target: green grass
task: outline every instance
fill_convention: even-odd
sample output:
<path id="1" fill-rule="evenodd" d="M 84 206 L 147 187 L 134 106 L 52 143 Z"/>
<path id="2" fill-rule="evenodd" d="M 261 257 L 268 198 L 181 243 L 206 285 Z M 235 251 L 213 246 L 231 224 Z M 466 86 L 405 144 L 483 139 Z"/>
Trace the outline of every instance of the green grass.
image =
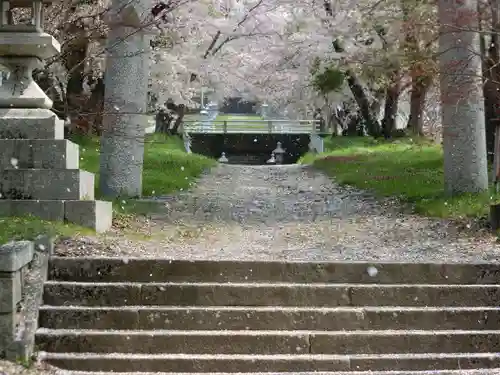
<path id="1" fill-rule="evenodd" d="M 45 221 L 35 217 L 29 216 L 23 217 L 0 217 L 0 245 L 10 241 L 23 240 L 32 240 L 40 234 L 55 236 L 67 236 L 77 234 L 88 234 L 93 232 L 89 229 L 80 227 L 75 225 L 63 223 Z"/>
<path id="2" fill-rule="evenodd" d="M 146 138 L 144 159 L 143 180 L 143 196 L 166 195 L 178 191 L 187 190 L 203 171 L 215 165 L 215 161 L 200 155 L 186 153 L 182 140 L 178 137 L 170 137 L 163 135 L 151 135 Z M 39 234 L 67 235 L 77 232 L 89 232 L 89 230 L 72 225 L 67 224 L 43 221 L 33 217 L 6 218 L 0 216 L 0 243 L 20 239 L 30 239 Z M 80 168 L 96 174 L 96 190 L 98 186 L 99 172 L 99 155 L 100 147 L 98 138 L 73 137 L 73 141 L 80 145 Z M 158 205 L 153 203 L 141 202 L 131 199 L 120 199 L 113 200 L 114 216 L 119 218 L 136 214 L 146 214 L 156 209 Z M 96 196 L 101 197 L 97 189 Z"/>
<path id="3" fill-rule="evenodd" d="M 188 190 L 200 175 L 204 171 L 215 165 L 215 160 L 196 154 L 186 154 L 181 138 L 156 134 L 146 136 L 143 169 L 143 196 L 152 196 L 167 195 L 174 192 Z M 80 145 L 81 168 L 94 173 L 96 178 L 96 196 L 101 196 L 98 190 L 99 168 L 99 140 L 95 138 L 81 138 L 73 140 Z M 139 202 L 133 199 L 119 198 L 114 201 L 115 214 L 124 213 L 145 214 L 154 209 L 156 205 L 152 203 Z"/>
<path id="4" fill-rule="evenodd" d="M 393 196 L 413 205 L 415 212 L 426 216 L 451 218 L 456 219 L 485 217 L 488 213 L 490 204 L 500 200 L 499 196 L 491 193 L 477 194 L 466 194 L 454 197 L 448 197 L 444 195 L 443 158 L 441 146 L 419 139 L 399 139 L 393 142 L 378 141 L 368 137 L 338 137 L 325 139 L 326 153 L 316 156 L 309 154 L 302 158 L 300 162 L 305 163 L 311 163 L 341 184 L 345 184 L 368 190 L 381 197 Z"/>
<path id="5" fill-rule="evenodd" d="M 172 137 L 154 134 L 146 137 L 144 157 L 143 176 L 143 196 L 167 195 L 175 191 L 188 189 L 191 185 L 202 172 L 215 164 L 214 160 L 195 154 L 186 154 L 182 140 L 178 137 Z M 100 147 L 98 138 L 80 138 L 75 140 L 80 146 L 81 168 L 96 174 L 96 181 L 99 177 L 99 153 Z M 99 195 L 98 190 L 95 194 Z"/>

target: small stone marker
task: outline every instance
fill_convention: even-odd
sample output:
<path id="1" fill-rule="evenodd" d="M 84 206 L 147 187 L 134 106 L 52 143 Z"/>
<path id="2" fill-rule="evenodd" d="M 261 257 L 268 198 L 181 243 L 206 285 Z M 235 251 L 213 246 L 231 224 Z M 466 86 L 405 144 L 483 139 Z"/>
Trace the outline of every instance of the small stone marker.
<path id="1" fill-rule="evenodd" d="M 276 163 L 277 164 L 283 164 L 285 151 L 282 147 L 282 143 L 281 142 L 277 142 L 277 147 L 274 149 L 273 154 L 275 155 Z"/>
<path id="2" fill-rule="evenodd" d="M 218 162 L 223 163 L 228 163 L 228 160 L 225 154 L 225 152 L 222 152 L 221 156 L 218 160 Z"/>
<path id="3" fill-rule="evenodd" d="M 267 160 L 267 162 L 265 163 L 270 164 L 275 164 L 276 162 L 275 156 L 274 152 L 272 153 L 271 154 L 271 158 Z"/>

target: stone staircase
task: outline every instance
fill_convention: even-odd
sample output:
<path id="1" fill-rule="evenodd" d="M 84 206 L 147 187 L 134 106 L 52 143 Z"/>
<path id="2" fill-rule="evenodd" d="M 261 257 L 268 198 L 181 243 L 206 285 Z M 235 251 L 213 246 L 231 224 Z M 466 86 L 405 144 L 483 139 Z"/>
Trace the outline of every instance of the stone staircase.
<path id="1" fill-rule="evenodd" d="M 44 289 L 44 304 L 41 308 L 36 341 L 41 360 L 74 374 L 93 374 L 105 372 L 130 373 L 280 373 L 327 372 L 332 375 L 378 374 L 499 374 L 493 368 L 500 368 L 500 264 L 304 263 L 207 261 L 183 261 L 148 259 L 90 258 L 69 258 L 53 257 L 50 262 L 49 277 Z"/>

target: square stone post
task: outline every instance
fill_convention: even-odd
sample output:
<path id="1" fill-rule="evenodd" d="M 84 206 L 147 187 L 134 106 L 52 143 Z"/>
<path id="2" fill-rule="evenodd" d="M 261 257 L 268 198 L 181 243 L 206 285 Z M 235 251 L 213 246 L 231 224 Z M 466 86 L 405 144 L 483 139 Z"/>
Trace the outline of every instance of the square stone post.
<path id="1" fill-rule="evenodd" d="M 27 265 L 32 261 L 34 253 L 34 246 L 33 242 L 27 241 L 21 241 L 17 242 L 11 242 L 0 247 L 0 358 L 4 355 L 7 359 L 16 360 L 17 350 L 14 349 L 17 334 L 20 330 L 19 327 L 23 324 L 19 306 L 22 296 L 23 281 L 24 271 Z"/>

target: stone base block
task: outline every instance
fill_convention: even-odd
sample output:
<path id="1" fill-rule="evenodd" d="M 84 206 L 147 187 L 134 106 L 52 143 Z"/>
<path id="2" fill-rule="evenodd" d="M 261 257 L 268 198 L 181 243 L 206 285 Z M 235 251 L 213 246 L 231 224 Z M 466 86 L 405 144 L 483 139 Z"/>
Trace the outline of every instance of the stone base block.
<path id="1" fill-rule="evenodd" d="M 11 345 L 15 338 L 16 328 L 16 316 L 19 314 L 12 312 L 6 313 L 0 313 L 0 352 L 4 351 Z"/>
<path id="2" fill-rule="evenodd" d="M 5 273 L 19 271 L 25 266 L 32 261 L 34 253 L 34 245 L 32 241 L 17 241 L 13 242 L 10 242 L 1 246 L 0 247 L 0 271 Z"/>
<path id="3" fill-rule="evenodd" d="M 75 223 L 82 226 L 92 228 L 98 232 L 103 232 L 109 230 L 112 224 L 112 202 L 94 200 L 92 201 L 65 201 L 65 219 L 69 222 Z"/>
<path id="4" fill-rule="evenodd" d="M 20 302 L 22 295 L 22 274 L 20 270 L 15 272 L 8 272 L 0 273 L 0 313 L 12 313 L 16 312 L 18 302 Z"/>
<path id="5" fill-rule="evenodd" d="M 32 215 L 40 218 L 44 220 L 55 221 L 63 221 L 65 216 L 64 201 L 52 200 L 0 200 L 0 216 L 19 216 Z"/>
<path id="6" fill-rule="evenodd" d="M 0 108 L 0 139 L 64 139 L 64 121 L 59 119 L 53 112 L 47 109 L 28 109 Z"/>
<path id="7" fill-rule="evenodd" d="M 15 169 L 13 170 L 3 170 L 1 175 L 0 186 L 0 190 L 1 198 L 5 199 L 64 200 L 94 200 L 94 176 L 92 173 L 76 169 L 70 170 L 30 169 Z"/>
<path id="8" fill-rule="evenodd" d="M 103 232 L 111 228 L 112 222 L 112 203 L 104 201 L 84 200 L 0 200 L 0 216 L 17 216 L 32 215 L 38 217 L 43 220 L 56 221 L 64 221 L 93 229 L 97 232 Z"/>
<path id="9" fill-rule="evenodd" d="M 79 169 L 79 146 L 67 140 L 31 140 L 7 139 L 5 140 L 0 140 L 0 148 L 2 152 L 0 156 L 0 169 L 52 169 Z"/>

